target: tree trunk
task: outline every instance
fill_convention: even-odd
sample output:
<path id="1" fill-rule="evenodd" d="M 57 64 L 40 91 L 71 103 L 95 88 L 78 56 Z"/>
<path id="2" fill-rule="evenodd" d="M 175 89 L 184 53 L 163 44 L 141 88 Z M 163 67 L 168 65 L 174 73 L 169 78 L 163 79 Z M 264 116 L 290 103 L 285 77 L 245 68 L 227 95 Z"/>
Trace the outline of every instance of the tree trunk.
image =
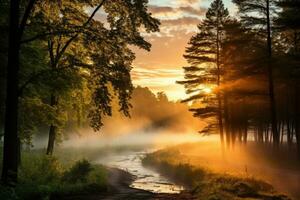
<path id="1" fill-rule="evenodd" d="M 3 184 L 10 186 L 14 186 L 17 182 L 18 164 L 18 122 L 18 83 L 19 61 L 20 42 L 19 27 L 19 0 L 10 0 L 10 11 L 9 34 L 8 61 L 7 67 L 6 102 L 5 110 L 4 139 L 3 157 L 2 180 Z"/>
<path id="2" fill-rule="evenodd" d="M 291 129 L 290 116 L 289 112 L 290 114 L 289 99 L 291 96 L 290 92 L 289 92 L 286 99 L 286 118 L 287 134 L 287 144 L 290 151 L 292 146 L 291 134 L 292 136 L 291 131 L 292 131 Z"/>
<path id="3" fill-rule="evenodd" d="M 56 137 L 57 127 L 55 125 L 51 124 L 49 130 L 49 134 L 47 150 L 46 154 L 48 155 L 52 155 L 54 150 L 55 141 Z M 53 107 L 58 105 L 58 99 L 53 93 L 51 96 L 51 100 L 50 105 Z"/>
<path id="4" fill-rule="evenodd" d="M 55 127 L 52 123 L 50 126 L 49 133 L 48 143 L 47 150 L 46 154 L 48 155 L 52 155 L 54 150 L 55 139 L 56 135 L 56 125 Z"/>
<path id="5" fill-rule="evenodd" d="M 295 86 L 295 103 L 294 101 L 295 105 L 295 129 L 296 143 L 297 147 L 298 157 L 300 160 L 300 123 L 299 125 L 300 121 L 300 112 L 299 101 L 299 97 L 298 90 L 299 92 L 298 86 Z"/>
<path id="6" fill-rule="evenodd" d="M 222 105 L 222 101 L 220 92 L 219 90 L 217 94 L 218 104 L 218 115 L 219 127 L 220 137 L 222 148 L 223 152 L 224 150 L 224 131 L 223 122 Z M 219 23 L 218 21 L 217 28 L 216 46 L 217 50 L 216 55 L 217 75 L 217 85 L 220 86 L 220 74 L 221 76 L 220 69 L 220 42 Z M 218 20 L 219 22 L 219 19 Z"/>
<path id="7" fill-rule="evenodd" d="M 224 134 L 223 121 L 222 110 L 222 106 L 220 94 L 218 94 L 218 117 L 219 125 L 220 137 L 222 148 L 224 148 Z"/>
<path id="8" fill-rule="evenodd" d="M 268 58 L 268 71 L 269 91 L 269 97 L 270 105 L 271 121 L 272 127 L 273 139 L 274 147 L 277 148 L 279 147 L 279 140 L 280 140 L 277 127 L 277 119 L 276 104 L 274 90 L 273 70 L 271 63 L 272 55 L 272 43 L 271 34 L 270 15 L 270 4 L 269 0 L 267 0 L 267 14 L 266 12 L 267 18 L 267 38 Z"/>
<path id="9" fill-rule="evenodd" d="M 230 140 L 231 135 L 229 125 L 230 124 L 229 117 L 228 99 L 228 95 L 226 94 L 224 94 L 224 121 L 225 125 L 226 141 L 226 145 L 229 150 L 230 146 L 230 144 L 231 138 Z"/>
<path id="10" fill-rule="evenodd" d="M 245 121 L 244 126 L 243 139 L 243 143 L 246 144 L 247 144 L 248 134 L 248 125 L 247 121 Z"/>

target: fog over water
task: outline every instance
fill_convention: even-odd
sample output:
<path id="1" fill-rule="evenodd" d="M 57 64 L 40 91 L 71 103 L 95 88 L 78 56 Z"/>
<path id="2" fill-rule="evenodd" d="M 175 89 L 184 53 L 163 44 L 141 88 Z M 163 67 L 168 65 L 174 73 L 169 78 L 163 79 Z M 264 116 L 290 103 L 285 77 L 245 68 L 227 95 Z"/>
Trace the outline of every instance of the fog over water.
<path id="1" fill-rule="evenodd" d="M 162 130 L 158 130 L 155 132 L 138 132 L 111 136 L 103 134 L 98 135 L 93 133 L 87 134 L 83 137 L 75 137 L 63 143 L 64 147 L 74 147 L 78 148 L 82 147 L 97 148 L 106 147 L 139 146 L 139 150 L 120 152 L 99 159 L 97 162 L 120 168 L 128 171 L 138 177 L 137 181 L 133 183 L 133 187 L 139 188 L 143 188 L 150 191 L 158 192 L 162 191 L 171 193 L 180 191 L 181 187 L 172 183 L 152 170 L 146 169 L 142 166 L 140 160 L 146 153 L 165 148 L 170 148 L 176 145 L 176 149 L 182 154 L 186 156 L 190 163 L 195 166 L 204 167 L 219 173 L 227 173 L 239 176 L 252 177 L 264 180 L 274 185 L 277 190 L 285 192 L 299 198 L 300 176 L 299 163 L 293 161 L 295 156 L 284 149 L 277 153 L 272 152 L 271 148 L 267 146 L 256 145 L 250 141 L 247 146 L 241 146 L 237 145 L 235 149 L 226 150 L 225 158 L 222 157 L 221 147 L 218 135 L 203 136 L 196 132 L 184 133 L 177 133 L 175 134 L 170 131 Z"/>
<path id="2" fill-rule="evenodd" d="M 163 177 L 154 170 L 143 167 L 141 161 L 144 155 L 160 149 L 175 147 L 176 151 L 185 156 L 190 164 L 201 167 L 220 173 L 227 173 L 239 176 L 253 177 L 267 181 L 274 186 L 277 190 L 285 192 L 297 198 L 300 198 L 299 188 L 300 186 L 300 176 L 299 163 L 293 161 L 295 156 L 284 149 L 280 152 L 276 154 L 272 152 L 270 147 L 257 145 L 250 141 L 247 146 L 241 146 L 237 145 L 235 149 L 226 150 L 225 159 L 222 156 L 221 148 L 218 135 L 204 136 L 193 130 L 185 133 L 176 133 L 172 130 L 164 129 L 158 129 L 151 131 L 135 131 L 131 132 L 110 134 L 106 132 L 102 133 L 95 133 L 90 129 L 80 130 L 80 134 L 69 134 L 68 139 L 63 142 L 59 147 L 73 149 L 93 149 L 93 151 L 99 151 L 99 156 L 92 162 L 106 165 L 112 167 L 116 167 L 127 171 L 134 175 L 137 179 L 133 182 L 132 187 L 146 190 L 158 193 L 176 193 L 183 189 L 182 186 L 174 184 L 165 177 Z M 36 148 L 45 148 L 46 144 L 46 140 L 40 140 L 34 144 Z M 100 153 L 105 150 L 106 154 Z M 122 150 L 114 151 L 118 148 Z"/>

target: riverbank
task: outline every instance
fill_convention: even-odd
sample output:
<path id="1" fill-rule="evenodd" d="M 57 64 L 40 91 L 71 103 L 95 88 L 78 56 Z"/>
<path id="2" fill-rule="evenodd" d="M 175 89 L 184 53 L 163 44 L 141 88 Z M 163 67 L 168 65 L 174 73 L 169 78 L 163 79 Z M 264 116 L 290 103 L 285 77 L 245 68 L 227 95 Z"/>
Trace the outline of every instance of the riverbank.
<path id="1" fill-rule="evenodd" d="M 191 190 L 191 193 L 195 199 L 202 200 L 237 200 L 241 199 L 262 200 L 289 200 L 290 198 L 280 193 L 276 192 L 270 184 L 252 177 L 240 177 L 227 174 L 216 173 L 204 168 L 193 166 L 191 163 L 191 159 L 185 155 L 181 154 L 180 151 L 174 149 L 174 147 L 167 149 L 161 150 L 147 155 L 143 160 L 143 164 L 148 167 L 155 169 L 160 173 L 176 183 L 184 185 Z"/>
<path id="2" fill-rule="evenodd" d="M 116 168 L 107 168 L 109 173 L 108 176 L 108 190 L 100 194 L 87 194 L 62 196 L 59 198 L 54 198 L 57 200 L 100 200 L 98 199 L 107 200 L 192 200 L 197 198 L 187 191 L 183 191 L 182 193 L 178 194 L 157 194 L 143 190 L 139 189 L 131 188 L 130 186 L 135 177 L 131 174 L 123 170 Z"/>
<path id="3" fill-rule="evenodd" d="M 76 200 L 103 199 L 110 200 L 119 199 L 137 200 L 141 199 L 158 200 L 176 199 L 187 200 L 195 199 L 187 191 L 180 194 L 169 194 L 176 186 L 162 177 L 157 173 L 153 171 L 149 171 L 142 167 L 140 158 L 145 155 L 145 151 L 138 148 L 116 148 L 107 150 L 97 149 L 69 149 L 57 150 L 55 156 L 46 156 L 42 150 L 26 151 L 22 152 L 22 162 L 19 172 L 19 182 L 15 189 L 0 187 L 0 200 L 25 200 L 29 199 L 42 200 L 46 199 L 55 200 Z"/>
<path id="4" fill-rule="evenodd" d="M 252 178 L 236 177 L 226 174 L 221 174 L 211 173 L 208 169 L 192 166 L 191 163 L 197 163 L 195 157 L 187 153 L 188 150 L 196 150 L 192 146 L 180 145 L 186 151 L 178 151 L 179 146 L 171 147 L 164 150 L 152 153 L 152 149 L 134 148 L 123 147 L 119 148 L 91 149 L 65 149 L 57 150 L 56 155 L 52 157 L 45 156 L 41 150 L 29 152 L 23 152 L 22 161 L 22 165 L 20 169 L 20 182 L 16 190 L 0 190 L 0 198 L 5 200 L 8 199 L 31 199 L 42 200 L 46 199 L 57 200 L 94 200 L 98 199 L 111 200 L 166 200 L 170 199 L 177 200 L 230 200 L 247 199 L 256 200 L 260 199 L 267 200 L 284 200 L 288 197 L 277 194 L 271 185 Z M 211 163 L 206 163 L 210 166 L 215 166 Z M 200 160 L 198 163 L 203 163 L 203 159 Z M 204 151 L 205 154 L 212 151 Z M 5 195 L 11 195 L 6 199 Z M 183 191 L 180 187 L 185 186 Z M 90 163 L 85 158 L 92 162 Z M 202 142 L 202 149 L 204 145 Z"/>

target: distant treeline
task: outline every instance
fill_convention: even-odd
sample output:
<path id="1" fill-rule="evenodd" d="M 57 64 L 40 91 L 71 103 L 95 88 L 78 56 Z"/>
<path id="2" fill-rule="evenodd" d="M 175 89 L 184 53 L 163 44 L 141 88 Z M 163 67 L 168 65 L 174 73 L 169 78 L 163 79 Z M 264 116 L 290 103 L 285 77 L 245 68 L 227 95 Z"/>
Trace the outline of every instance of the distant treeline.
<path id="1" fill-rule="evenodd" d="M 153 93 L 149 88 L 145 87 L 137 86 L 133 90 L 130 102 L 132 106 L 130 110 L 130 118 L 126 118 L 118 113 L 117 106 L 113 106 L 113 116 L 104 118 L 104 123 L 103 130 L 104 134 L 122 134 L 138 132 L 141 133 L 145 132 L 148 133 L 152 133 L 156 131 L 163 131 L 172 133 L 177 134 L 183 134 L 189 132 L 196 132 L 206 125 L 198 119 L 193 117 L 192 113 L 187 110 L 189 109 L 188 105 L 180 103 L 180 101 L 176 102 L 169 100 L 167 96 L 164 92 Z"/>

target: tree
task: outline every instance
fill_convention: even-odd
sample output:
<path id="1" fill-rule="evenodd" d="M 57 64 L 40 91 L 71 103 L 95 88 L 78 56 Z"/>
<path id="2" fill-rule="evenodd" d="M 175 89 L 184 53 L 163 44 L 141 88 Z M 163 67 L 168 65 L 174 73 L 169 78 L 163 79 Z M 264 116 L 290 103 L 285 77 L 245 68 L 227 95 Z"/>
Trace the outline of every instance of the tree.
<path id="1" fill-rule="evenodd" d="M 28 18 L 34 5 L 35 0 L 25 1 L 25 11 L 21 19 L 20 16 L 20 10 L 21 2 L 17 0 L 10 1 L 9 26 L 9 33 L 7 70 L 6 85 L 6 95 L 5 116 L 4 139 L 3 159 L 2 180 L 4 184 L 9 185 L 14 185 L 17 179 L 18 157 L 18 146 L 19 140 L 17 131 L 18 123 L 18 89 L 19 61 L 20 47 L 20 43 L 25 27 Z"/>
<path id="2" fill-rule="evenodd" d="M 293 103 L 292 109 L 287 103 L 287 107 L 293 111 L 288 112 L 293 114 L 288 115 L 286 120 L 288 129 L 287 140 L 291 147 L 293 140 L 293 136 L 291 132 L 291 123 L 290 121 L 295 121 L 295 134 L 297 143 L 298 155 L 300 157 L 300 112 L 299 101 L 300 99 L 299 94 L 300 88 L 299 84 L 300 84 L 299 80 L 300 76 L 299 72 L 300 56 L 300 11 L 300 1 L 298 0 L 293 1 L 289 0 L 282 0 L 276 4 L 281 8 L 281 12 L 279 12 L 278 16 L 275 20 L 276 25 L 280 32 L 281 40 L 283 40 L 282 44 L 284 53 L 284 57 L 282 62 L 288 63 L 287 67 L 283 68 L 281 73 L 287 81 L 286 82 L 286 90 L 290 91 L 288 95 L 292 100 L 293 98 L 292 105 Z M 294 97 L 291 96 L 292 93 Z M 295 118 L 292 120 L 290 118 Z"/>
<path id="3" fill-rule="evenodd" d="M 234 147 L 235 141 L 237 138 L 245 143 L 247 142 L 248 130 L 251 125 L 255 126 L 255 123 L 265 123 L 267 115 L 259 110 L 257 114 L 254 111 L 259 107 L 265 108 L 264 103 L 265 91 L 262 87 L 265 85 L 265 81 L 262 77 L 264 76 L 264 70 L 260 67 L 265 63 L 264 50 L 264 42 L 257 38 L 256 34 L 246 28 L 237 20 L 231 20 L 225 25 L 224 29 L 226 37 L 223 41 L 222 46 L 221 57 L 223 62 L 222 64 L 224 69 L 223 76 L 223 81 L 221 87 L 224 94 L 224 118 L 226 133 L 226 142 L 228 147 Z"/>
<path id="4" fill-rule="evenodd" d="M 271 121 L 272 129 L 274 144 L 277 148 L 279 145 L 280 137 L 278 132 L 277 121 L 276 102 L 274 90 L 274 82 L 272 60 L 272 18 L 274 14 L 275 10 L 275 4 L 273 0 L 258 0 L 254 1 L 246 0 L 234 0 L 233 2 L 238 6 L 242 21 L 245 25 L 251 28 L 257 32 L 266 42 L 266 54 L 267 66 L 268 88 L 270 105 Z"/>
<path id="5" fill-rule="evenodd" d="M 57 86 L 60 82 L 53 84 L 53 81 L 63 79 L 67 81 L 78 75 L 83 79 L 88 74 L 88 81 L 95 84 L 91 85 L 93 90 L 93 108 L 95 112 L 91 112 L 91 121 L 96 130 L 100 128 L 102 124 L 100 116 L 104 114 L 110 114 L 110 94 L 106 90 L 107 84 L 112 84 L 118 95 L 120 100 L 120 109 L 124 114 L 128 115 L 131 83 L 129 73 L 134 55 L 130 50 L 128 45 L 136 45 L 149 51 L 151 45 L 143 39 L 140 33 L 140 27 L 143 26 L 147 32 L 158 31 L 159 21 L 151 17 L 147 10 L 147 0 L 134 2 L 116 1 L 110 2 L 105 5 L 105 11 L 108 13 L 107 20 L 110 25 L 110 30 L 104 27 L 104 23 L 93 20 L 93 18 L 105 1 L 58 1 L 39 1 L 31 0 L 29 1 L 11 1 L 10 24 L 10 39 L 8 55 L 7 90 L 4 154 L 2 180 L 6 184 L 15 185 L 17 178 L 17 172 L 19 137 L 17 129 L 18 125 L 18 114 L 19 96 L 33 84 L 42 77 L 46 77 L 48 72 L 48 76 L 55 79 L 44 81 L 57 93 Z M 34 71 L 28 79 L 19 84 L 19 76 L 20 70 L 19 61 L 21 45 L 38 40 L 42 43 L 47 40 L 48 45 L 50 69 L 43 69 L 39 71 Z M 55 110 L 59 110 L 56 96 L 53 94 L 52 103 Z M 86 10 L 92 7 L 96 8 L 91 15 L 87 16 Z M 86 51 L 89 51 L 89 55 L 84 59 L 78 55 L 84 52 L 84 57 Z M 23 9 L 24 11 L 23 17 L 19 25 L 19 15 Z M 75 89 L 71 83 L 67 88 Z M 80 44 L 80 48 L 76 49 L 76 45 Z M 53 11 L 57 11 L 53 13 L 46 11 Z M 66 76 L 62 73 L 68 72 Z M 97 47 L 100 42 L 101 46 Z M 30 21 L 26 20 L 30 17 Z"/>
<path id="6" fill-rule="evenodd" d="M 1 139 L 4 129 L 4 120 L 5 104 L 5 100 L 6 86 L 5 88 L 6 82 L 6 65 L 7 61 L 8 43 L 8 14 L 9 6 L 8 1 L 5 1 L 0 4 L 0 27 L 1 25 L 0 32 L 0 47 L 1 45 L 0 53 L 0 60 L 2 61 L 0 64 L 0 131 Z"/>
<path id="7" fill-rule="evenodd" d="M 220 54 L 222 41 L 224 38 L 224 26 L 229 19 L 229 13 L 221 0 L 214 0 L 211 4 L 206 14 L 206 18 L 198 25 L 199 33 L 192 37 L 186 50 L 186 54 L 184 56 L 191 65 L 190 67 L 184 67 L 186 81 L 179 81 L 178 83 L 185 85 L 188 94 L 193 94 L 184 102 L 197 100 L 201 99 L 206 102 L 213 102 L 203 108 L 192 109 L 195 113 L 195 115 L 200 117 L 205 115 L 208 116 L 217 115 L 221 142 L 223 147 L 224 141 L 222 95 L 220 91 L 216 91 L 216 99 L 214 96 L 206 94 L 205 85 L 215 85 L 219 86 L 221 83 L 221 76 L 222 72 L 221 65 L 221 59 Z M 217 102 L 215 103 L 214 98 Z"/>
<path id="8" fill-rule="evenodd" d="M 111 85 L 119 98 L 120 111 L 129 117 L 129 110 L 130 106 L 129 102 L 132 86 L 130 76 L 131 64 L 135 56 L 128 47 L 128 45 L 135 45 L 144 49 L 149 50 L 151 45 L 143 39 L 139 31 L 139 27 L 144 26 L 147 32 L 157 31 L 159 22 L 150 16 L 146 7 L 147 1 L 131 2 L 117 1 L 106 3 L 102 0 L 89 17 L 86 17 L 85 10 L 87 5 L 66 1 L 59 4 L 49 2 L 45 5 L 43 2 L 40 6 L 40 11 L 34 15 L 38 17 L 35 24 L 40 24 L 50 33 L 54 33 L 63 31 L 63 34 L 51 35 L 47 35 L 48 47 L 50 63 L 50 68 L 55 71 L 67 68 L 72 69 L 76 74 L 79 68 L 86 69 L 90 76 L 84 76 L 89 82 L 92 87 L 93 94 L 90 114 L 91 126 L 98 131 L 102 125 L 102 115 L 111 115 L 111 95 L 108 86 Z M 57 130 L 57 126 L 51 125 L 49 133 L 49 141 L 47 150 L 47 154 L 52 154 Z M 103 6 L 107 16 L 107 22 L 110 24 L 110 28 L 105 28 L 104 23 L 93 19 L 96 13 Z M 59 107 L 59 92 L 54 89 L 51 95 L 50 105 L 53 107 Z M 40 20 L 42 15 L 45 20 Z M 83 24 L 80 28 L 77 24 Z M 81 13 L 80 18 L 77 13 Z"/>

